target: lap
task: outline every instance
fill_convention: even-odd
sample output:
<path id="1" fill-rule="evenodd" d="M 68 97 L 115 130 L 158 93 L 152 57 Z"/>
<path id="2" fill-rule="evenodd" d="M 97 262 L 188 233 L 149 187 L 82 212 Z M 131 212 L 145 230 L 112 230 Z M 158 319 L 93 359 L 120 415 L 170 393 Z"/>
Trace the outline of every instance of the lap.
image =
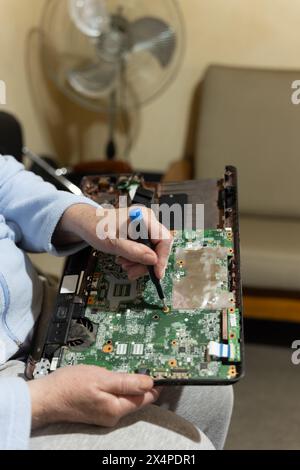
<path id="1" fill-rule="evenodd" d="M 180 397 L 184 398 L 186 394 L 197 394 L 202 393 L 199 387 L 189 391 L 184 391 L 187 387 L 175 387 L 164 390 L 159 404 L 167 403 L 167 397 L 172 406 L 168 404 L 168 410 L 155 405 L 149 406 L 122 419 L 116 427 L 111 429 L 93 426 L 77 424 L 60 424 L 50 425 L 33 432 L 30 443 L 30 449 L 71 449 L 126 450 L 145 449 L 150 450 L 160 449 L 164 450 L 173 449 L 198 450 L 215 449 L 208 437 L 189 421 L 175 414 L 175 403 L 179 403 Z M 17 361 L 11 361 L 0 368 L 0 377 L 23 376 L 24 372 L 24 363 Z"/>
<path id="2" fill-rule="evenodd" d="M 189 450 L 213 450 L 214 447 L 209 439 L 193 425 L 184 419 L 167 410 L 161 410 L 157 405 L 151 405 L 122 419 L 118 425 L 111 429 L 93 426 L 73 424 L 63 424 L 51 425 L 33 433 L 30 443 L 30 448 L 34 450 L 59 449 L 74 450 L 152 450 L 178 450 L 182 449 Z"/>

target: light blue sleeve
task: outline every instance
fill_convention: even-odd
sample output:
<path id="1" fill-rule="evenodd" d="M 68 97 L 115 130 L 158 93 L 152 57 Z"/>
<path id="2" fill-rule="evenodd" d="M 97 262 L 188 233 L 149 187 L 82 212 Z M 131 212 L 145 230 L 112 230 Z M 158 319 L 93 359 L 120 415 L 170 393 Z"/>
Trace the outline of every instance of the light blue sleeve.
<path id="1" fill-rule="evenodd" d="M 0 380 L 0 450 L 27 450 L 29 446 L 29 441 L 31 429 L 31 402 L 29 388 L 25 381 L 20 378 L 4 378 Z"/>
<path id="2" fill-rule="evenodd" d="M 5 218 L 7 222 L 13 225 L 15 233 L 19 234 L 16 241 L 22 249 L 34 252 L 47 252 L 61 256 L 74 252 L 86 245 L 80 244 L 74 245 L 63 251 L 58 252 L 51 242 L 53 234 L 58 223 L 64 212 L 73 205 L 78 204 L 88 204 L 95 207 L 99 207 L 96 203 L 82 196 L 76 196 L 67 192 L 59 191 L 52 185 L 43 181 L 42 179 L 33 173 L 25 170 L 24 166 L 18 162 L 12 157 L 0 156 L 0 212 Z"/>

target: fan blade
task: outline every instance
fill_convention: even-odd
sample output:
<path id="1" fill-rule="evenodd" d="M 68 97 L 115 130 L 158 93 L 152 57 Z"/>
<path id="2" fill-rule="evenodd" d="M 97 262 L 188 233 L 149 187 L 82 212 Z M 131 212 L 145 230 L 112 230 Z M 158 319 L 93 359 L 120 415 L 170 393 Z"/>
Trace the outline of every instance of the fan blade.
<path id="1" fill-rule="evenodd" d="M 130 35 L 133 45 L 132 52 L 149 51 L 154 55 L 163 67 L 167 67 L 171 61 L 176 48 L 176 35 L 166 22 L 154 17 L 144 17 L 132 23 L 130 27 Z"/>
<path id="2" fill-rule="evenodd" d="M 80 68 L 71 70 L 68 74 L 68 82 L 75 91 L 86 97 L 93 99 L 101 98 L 111 92 L 115 86 L 118 76 L 119 68 L 119 64 L 115 62 L 110 62 L 100 61 L 96 63 L 91 63 Z"/>
<path id="3" fill-rule="evenodd" d="M 104 0 L 69 0 L 69 9 L 71 17 L 78 29 L 84 34 L 90 37 L 98 37 L 104 32 L 106 32 L 109 26 L 110 20 L 107 10 L 106 5 Z"/>

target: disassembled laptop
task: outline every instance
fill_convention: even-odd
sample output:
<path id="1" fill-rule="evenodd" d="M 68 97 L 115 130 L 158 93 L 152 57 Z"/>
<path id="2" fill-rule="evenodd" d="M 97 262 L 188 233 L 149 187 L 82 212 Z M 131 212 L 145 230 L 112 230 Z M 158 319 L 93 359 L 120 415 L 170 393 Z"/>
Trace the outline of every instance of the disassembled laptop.
<path id="1" fill-rule="evenodd" d="M 89 248 L 69 258 L 66 265 L 53 317 L 41 321 L 36 335 L 35 346 L 27 366 L 27 376 L 36 378 L 62 367 L 80 364 L 96 365 L 115 371 L 151 375 L 157 384 L 229 384 L 238 380 L 243 372 L 242 298 L 241 294 L 236 169 L 227 166 L 223 179 L 152 185 L 146 184 L 139 175 L 96 177 L 86 177 L 82 184 L 83 193 L 100 204 L 116 204 L 121 194 L 127 196 L 129 204 L 142 204 L 148 206 L 154 202 L 171 206 L 175 203 L 180 204 L 184 211 L 185 204 L 204 204 L 204 229 L 173 230 L 174 242 L 165 277 L 162 283 L 168 309 L 163 309 L 154 286 L 147 277 L 130 282 L 113 256 Z"/>

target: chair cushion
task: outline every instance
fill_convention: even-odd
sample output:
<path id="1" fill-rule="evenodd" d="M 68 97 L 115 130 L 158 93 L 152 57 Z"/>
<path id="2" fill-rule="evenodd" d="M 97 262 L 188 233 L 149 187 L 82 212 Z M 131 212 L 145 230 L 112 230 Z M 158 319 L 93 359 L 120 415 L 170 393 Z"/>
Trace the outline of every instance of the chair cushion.
<path id="1" fill-rule="evenodd" d="M 240 208 L 242 213 L 283 216 L 300 216 L 300 187 L 299 183 L 300 167 L 300 106 L 293 105 L 291 101 L 292 91 L 292 82 L 300 78 L 300 71 L 281 71 L 213 66 L 208 69 L 202 84 L 201 95 L 200 116 L 197 136 L 198 140 L 195 161 L 196 178 L 214 177 L 220 173 L 226 164 L 234 164 L 239 170 Z"/>
<path id="2" fill-rule="evenodd" d="M 253 216 L 242 216 L 240 221 L 241 225 L 241 254 L 242 276 L 244 286 L 293 291 L 299 291 L 300 287 L 300 221 L 295 220 L 257 217 Z"/>

